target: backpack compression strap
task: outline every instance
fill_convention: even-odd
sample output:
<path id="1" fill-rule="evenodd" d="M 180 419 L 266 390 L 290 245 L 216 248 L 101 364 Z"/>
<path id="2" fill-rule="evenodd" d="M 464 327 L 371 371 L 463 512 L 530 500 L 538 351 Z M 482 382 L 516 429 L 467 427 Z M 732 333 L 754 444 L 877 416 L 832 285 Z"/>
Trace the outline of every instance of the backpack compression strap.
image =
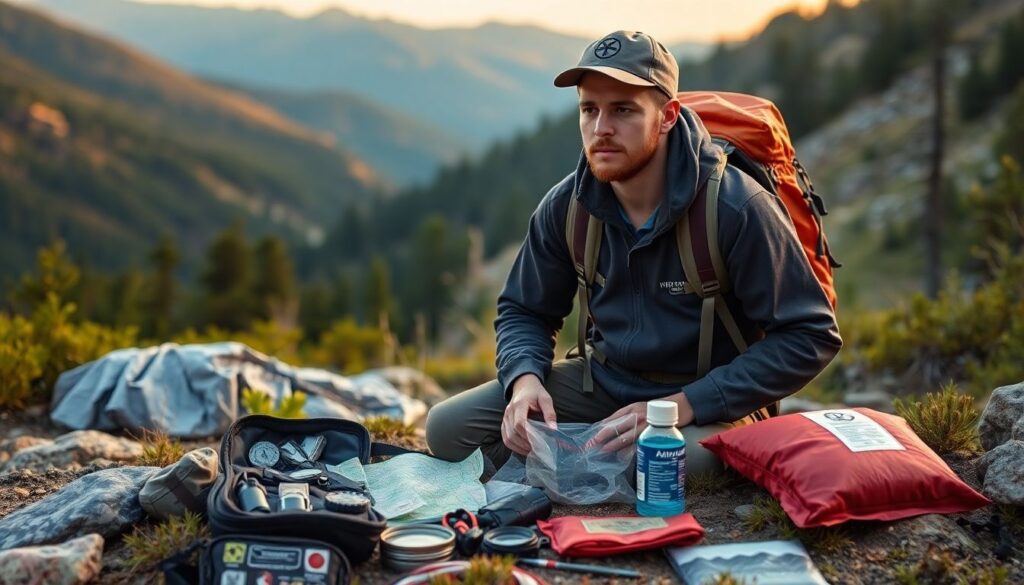
<path id="1" fill-rule="evenodd" d="M 590 298 L 590 286 L 595 280 L 597 263 L 603 232 L 603 222 L 597 219 L 579 205 L 575 196 L 570 198 L 566 222 L 566 241 L 570 244 L 573 263 L 577 274 L 579 311 L 577 333 L 577 353 L 584 358 L 583 391 L 588 393 L 593 392 L 593 379 L 591 373 L 591 361 L 586 348 L 586 340 L 587 326 L 591 318 L 589 302 Z"/>
<path id="2" fill-rule="evenodd" d="M 677 244 L 686 279 L 694 293 L 703 299 L 700 326 L 697 377 L 703 378 L 710 370 L 715 314 L 721 320 L 736 348 L 742 353 L 746 351 L 747 345 L 722 295 L 730 289 L 730 281 L 718 244 L 718 209 L 719 189 L 726 166 L 726 158 L 724 153 L 704 188 L 697 193 L 686 218 L 679 221 L 676 228 Z"/>

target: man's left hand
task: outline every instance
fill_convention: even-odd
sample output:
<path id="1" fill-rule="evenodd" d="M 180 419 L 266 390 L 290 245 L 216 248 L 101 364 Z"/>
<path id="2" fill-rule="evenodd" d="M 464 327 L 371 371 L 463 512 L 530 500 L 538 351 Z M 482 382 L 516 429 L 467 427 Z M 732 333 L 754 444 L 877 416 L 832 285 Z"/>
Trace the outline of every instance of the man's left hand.
<path id="1" fill-rule="evenodd" d="M 595 443 L 603 446 L 602 451 L 607 452 L 616 451 L 628 448 L 633 448 L 638 437 L 647 428 L 647 402 L 636 402 L 623 407 L 599 422 L 604 426 L 594 438 Z M 660 399 L 677 403 L 678 422 L 676 427 L 683 427 L 693 422 L 693 410 L 685 394 L 681 393 Z M 630 414 L 636 414 L 636 422 L 634 426 L 622 421 L 612 422 Z"/>

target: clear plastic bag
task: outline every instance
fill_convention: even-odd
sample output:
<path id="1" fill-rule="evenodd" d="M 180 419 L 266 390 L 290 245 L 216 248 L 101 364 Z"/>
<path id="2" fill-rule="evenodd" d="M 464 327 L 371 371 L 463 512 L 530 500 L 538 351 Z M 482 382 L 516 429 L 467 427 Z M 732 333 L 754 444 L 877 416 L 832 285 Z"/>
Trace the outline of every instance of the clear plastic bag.
<path id="1" fill-rule="evenodd" d="M 599 444 L 597 438 L 602 429 L 611 424 L 620 432 L 610 436 L 616 437 L 626 429 L 636 429 L 636 415 L 630 414 L 613 420 L 593 424 L 575 423 L 558 424 L 556 430 L 539 421 L 529 421 L 525 430 L 532 450 L 525 458 L 513 455 L 492 479 L 501 481 L 521 483 L 543 488 L 553 501 L 565 504 L 587 505 L 608 502 L 620 502 L 631 503 L 635 501 L 635 491 L 630 481 L 630 473 L 634 469 L 635 445 Z"/>

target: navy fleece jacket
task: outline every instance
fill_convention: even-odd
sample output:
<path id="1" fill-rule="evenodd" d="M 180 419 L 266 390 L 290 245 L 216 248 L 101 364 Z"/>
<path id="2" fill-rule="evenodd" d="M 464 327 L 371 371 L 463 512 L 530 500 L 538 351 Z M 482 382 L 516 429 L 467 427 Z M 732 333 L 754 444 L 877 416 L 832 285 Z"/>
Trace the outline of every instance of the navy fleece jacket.
<path id="1" fill-rule="evenodd" d="M 528 232 L 499 299 L 496 322 L 498 378 L 509 398 L 513 381 L 527 372 L 545 380 L 554 356 L 555 335 L 572 308 L 577 278 L 564 232 L 570 196 L 575 198 L 605 225 L 597 271 L 606 277 L 605 286 L 593 285 L 590 308 L 595 322 L 589 341 L 620 369 L 696 375 L 701 300 L 694 294 L 681 294 L 677 284 L 684 280 L 673 228 L 705 183 L 718 159 L 718 148 L 697 116 L 685 107 L 670 133 L 665 197 L 655 216 L 654 228 L 637 240 L 622 218 L 611 187 L 593 177 L 582 154 L 577 170 L 548 191 L 531 218 Z M 593 362 L 594 380 L 624 405 L 684 391 L 692 407 L 697 425 L 737 419 L 801 389 L 833 359 L 842 344 L 832 308 L 810 268 L 783 203 L 746 174 L 729 165 L 720 186 L 718 241 L 733 287 L 724 297 L 750 347 L 740 356 L 717 318 L 710 373 L 680 388 L 655 384 Z"/>

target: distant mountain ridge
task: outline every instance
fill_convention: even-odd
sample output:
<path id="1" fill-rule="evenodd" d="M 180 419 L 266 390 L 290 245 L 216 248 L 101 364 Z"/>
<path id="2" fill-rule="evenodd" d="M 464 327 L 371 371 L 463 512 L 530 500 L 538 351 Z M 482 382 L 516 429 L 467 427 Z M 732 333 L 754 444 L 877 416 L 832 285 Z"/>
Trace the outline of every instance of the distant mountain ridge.
<path id="1" fill-rule="evenodd" d="M 127 42 L 190 72 L 206 77 L 271 88 L 303 91 L 344 90 L 355 92 L 386 106 L 427 121 L 475 147 L 534 125 L 540 114 L 565 111 L 574 96 L 551 86 L 554 72 L 576 61 L 587 40 L 534 27 L 492 23 L 469 29 L 422 29 L 401 23 L 365 19 L 334 8 L 310 18 L 298 19 L 276 11 L 133 3 L 122 0 L 33 0 L 31 4 L 88 28 Z"/>
<path id="2" fill-rule="evenodd" d="M 469 145 L 423 120 L 382 106 L 354 93 L 340 90 L 330 90 L 303 92 L 262 88 L 227 82 L 218 82 L 230 89 L 248 95 L 285 116 L 310 128 L 328 133 L 335 144 L 363 159 L 390 181 L 399 186 L 425 182 L 433 177 L 438 168 L 445 164 L 454 162 L 469 151 Z"/>
<path id="3" fill-rule="evenodd" d="M 307 129 L 242 94 L 213 86 L 114 43 L 73 30 L 36 13 L 0 2 L 0 257 L 0 273 L 11 276 L 31 264 L 35 249 L 56 237 L 64 238 L 75 255 L 99 268 L 118 268 L 139 260 L 162 232 L 174 233 L 181 240 L 186 262 L 193 267 L 208 239 L 232 221 L 241 219 L 252 232 L 274 231 L 294 241 L 318 241 L 325 226 L 348 201 L 361 200 L 379 188 L 380 182 L 365 162 L 330 145 L 330 137 Z"/>

